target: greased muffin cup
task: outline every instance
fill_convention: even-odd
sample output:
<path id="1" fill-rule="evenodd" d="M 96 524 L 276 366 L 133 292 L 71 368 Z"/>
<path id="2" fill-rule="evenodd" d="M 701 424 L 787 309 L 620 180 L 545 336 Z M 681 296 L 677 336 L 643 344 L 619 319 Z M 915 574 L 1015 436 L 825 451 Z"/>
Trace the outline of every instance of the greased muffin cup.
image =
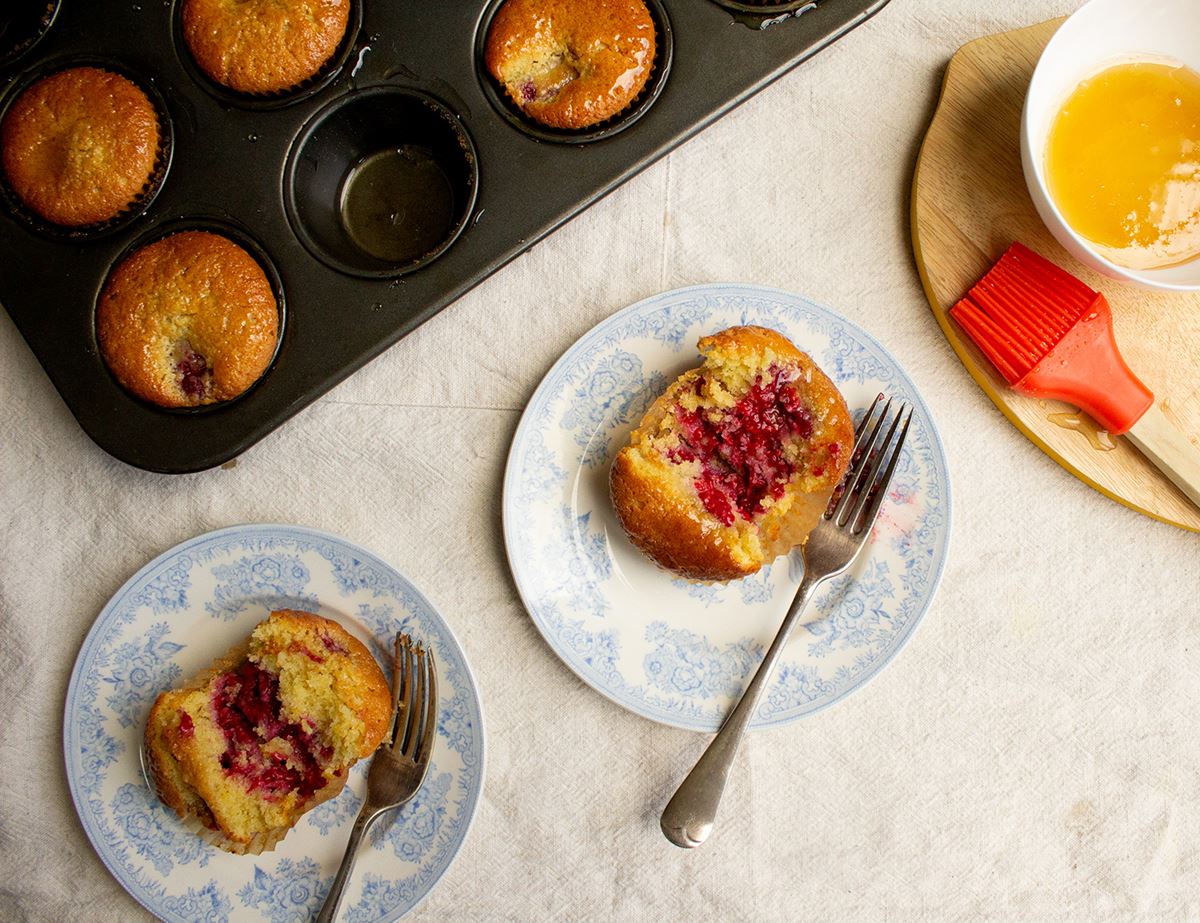
<path id="1" fill-rule="evenodd" d="M 111 377 L 129 394 L 163 412 L 189 414 L 227 406 L 255 390 L 268 376 L 282 345 L 287 316 L 282 284 L 271 258 L 244 229 L 208 218 L 169 222 L 134 241 L 111 264 L 96 299 L 95 326 L 97 352 Z M 146 281 L 134 260 L 153 253 L 159 261 L 181 247 L 209 265 L 201 280 L 186 280 L 187 287 L 199 283 L 225 289 L 239 301 L 235 309 L 245 316 L 248 332 L 245 342 L 228 342 L 211 317 L 181 327 L 168 313 L 150 311 L 139 325 L 128 311 L 140 311 Z M 125 304 L 114 284 L 119 284 L 134 295 L 129 307 L 122 311 Z M 274 324 L 264 315 L 267 292 L 274 303 Z M 168 367 L 180 380 L 169 386 L 160 372 Z M 138 339 L 149 329 L 155 335 L 158 349 L 150 349 L 151 342 Z M 163 251 L 160 245 L 175 237 L 175 250 Z M 185 388 L 188 376 L 204 388 Z M 169 355 L 162 351 L 167 340 L 172 348 Z M 274 340 L 263 342 L 274 331 Z"/>
<path id="2" fill-rule="evenodd" d="M 5 170 L 0 168 L 0 198 L 13 216 L 29 229 L 51 238 L 73 240 L 98 238 L 128 226 L 149 208 L 166 180 L 173 154 L 173 124 L 164 99 L 153 82 L 123 63 L 109 59 L 89 56 L 74 56 L 47 62 L 15 81 L 0 99 L 0 133 L 13 107 L 25 93 L 44 80 L 75 69 L 93 69 L 123 78 L 140 90 L 153 107 L 158 119 L 158 146 L 150 174 L 140 190 L 111 218 L 86 224 L 59 224 L 40 214 L 18 194 Z"/>
<path id="3" fill-rule="evenodd" d="M 177 57 L 184 68 L 198 85 L 213 97 L 236 107 L 256 110 L 280 108 L 308 98 L 333 82 L 341 72 L 357 40 L 363 21 L 362 0 L 348 0 L 348 15 L 344 32 L 334 52 L 312 74 L 284 88 L 272 90 L 253 90 L 237 89 L 219 81 L 203 67 L 188 41 L 184 13 L 189 0 L 175 0 L 172 15 L 172 32 Z"/>
<path id="4" fill-rule="evenodd" d="M 479 171 L 475 145 L 454 110 L 430 95 L 406 88 L 382 85 L 346 93 L 323 108 L 301 129 L 288 156 L 284 172 L 284 206 L 293 232 L 310 254 L 340 273 L 371 279 L 395 278 L 425 267 L 449 249 L 469 224 L 478 194 Z"/>
<path id="5" fill-rule="evenodd" d="M 619 112 L 605 120 L 589 126 L 576 129 L 554 128 L 539 122 L 524 112 L 509 96 L 506 90 L 490 73 L 486 64 L 486 49 L 490 30 L 495 16 L 507 0 L 491 0 L 480 21 L 476 37 L 476 65 L 482 88 L 496 110 L 506 121 L 525 134 L 538 140 L 570 144 L 582 144 L 610 137 L 631 126 L 651 108 L 661 93 L 669 74 L 673 55 L 673 34 L 669 18 L 661 0 L 643 0 L 655 28 L 655 48 L 647 79 L 640 92 Z"/>
<path id="6" fill-rule="evenodd" d="M 32 50 L 53 25 L 61 5 L 61 0 L 5 0 L 4 9 L 0 14 L 0 71 L 12 66 Z"/>

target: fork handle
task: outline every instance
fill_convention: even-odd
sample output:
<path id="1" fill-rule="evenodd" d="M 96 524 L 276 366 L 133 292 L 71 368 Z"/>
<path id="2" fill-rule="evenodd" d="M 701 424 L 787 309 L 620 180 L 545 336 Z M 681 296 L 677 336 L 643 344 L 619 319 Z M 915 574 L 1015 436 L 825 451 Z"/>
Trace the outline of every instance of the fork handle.
<path id="1" fill-rule="evenodd" d="M 353 868 L 361 841 L 371 826 L 383 812 L 373 809 L 365 802 L 353 825 L 347 847 L 341 863 L 324 903 L 314 923 L 333 923 Z"/>
<path id="2" fill-rule="evenodd" d="M 705 842 L 711 832 L 718 808 L 731 768 L 742 738 L 777 662 L 801 614 L 817 585 L 823 578 L 811 579 L 807 567 L 801 583 L 776 636 L 757 671 L 737 704 L 703 754 L 666 806 L 659 824 L 666 838 L 679 847 L 694 848 Z"/>

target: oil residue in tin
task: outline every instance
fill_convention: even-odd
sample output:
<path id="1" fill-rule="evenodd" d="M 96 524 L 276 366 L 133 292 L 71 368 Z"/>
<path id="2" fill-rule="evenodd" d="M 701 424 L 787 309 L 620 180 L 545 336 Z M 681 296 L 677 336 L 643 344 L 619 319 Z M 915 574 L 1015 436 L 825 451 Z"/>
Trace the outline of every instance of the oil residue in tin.
<path id="1" fill-rule="evenodd" d="M 356 62 L 350 72 L 350 76 L 352 81 L 356 78 L 363 66 L 367 55 L 372 50 L 372 46 L 369 44 L 362 47 L 358 53 Z"/>
<path id="2" fill-rule="evenodd" d="M 342 223 L 352 241 L 364 252 L 379 259 L 398 264 L 418 259 L 433 250 L 449 236 L 454 226 L 454 194 L 450 181 L 429 149 L 418 145 L 404 145 L 374 153 L 358 162 L 343 180 L 340 198 L 340 212 Z"/>

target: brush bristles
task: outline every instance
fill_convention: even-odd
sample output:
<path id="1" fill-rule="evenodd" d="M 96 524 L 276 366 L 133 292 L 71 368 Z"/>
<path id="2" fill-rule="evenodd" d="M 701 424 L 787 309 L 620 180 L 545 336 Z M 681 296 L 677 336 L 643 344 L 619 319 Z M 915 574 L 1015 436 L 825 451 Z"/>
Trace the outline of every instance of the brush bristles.
<path id="1" fill-rule="evenodd" d="M 1075 277 L 1018 243 L 1013 243 L 992 268 L 950 312 L 1011 385 L 1020 380 L 1055 347 L 1099 296 Z"/>

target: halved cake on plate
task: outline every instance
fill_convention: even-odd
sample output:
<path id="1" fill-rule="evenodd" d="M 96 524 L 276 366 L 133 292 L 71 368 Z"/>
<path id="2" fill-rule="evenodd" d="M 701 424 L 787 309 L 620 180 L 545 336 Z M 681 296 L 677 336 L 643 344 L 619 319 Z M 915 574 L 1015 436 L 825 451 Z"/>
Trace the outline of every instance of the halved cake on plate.
<path id="1" fill-rule="evenodd" d="M 340 793 L 353 763 L 375 751 L 389 727 L 392 703 L 388 682 L 368 649 L 336 622 L 310 613 L 282 609 L 271 614 L 249 637 L 185 686 L 160 694 L 151 711 L 145 731 L 145 749 L 149 770 L 160 797 L 190 826 L 215 845 L 234 853 L 258 853 L 273 847 L 308 810 Z"/>
<path id="2" fill-rule="evenodd" d="M 632 542 L 659 565 L 690 579 L 709 581 L 744 578 L 807 540 L 850 462 L 855 432 L 844 399 L 830 379 L 782 334 L 759 326 L 732 327 L 698 341 L 704 364 L 679 376 L 652 405 L 612 465 L 611 490 L 617 516 Z"/>

